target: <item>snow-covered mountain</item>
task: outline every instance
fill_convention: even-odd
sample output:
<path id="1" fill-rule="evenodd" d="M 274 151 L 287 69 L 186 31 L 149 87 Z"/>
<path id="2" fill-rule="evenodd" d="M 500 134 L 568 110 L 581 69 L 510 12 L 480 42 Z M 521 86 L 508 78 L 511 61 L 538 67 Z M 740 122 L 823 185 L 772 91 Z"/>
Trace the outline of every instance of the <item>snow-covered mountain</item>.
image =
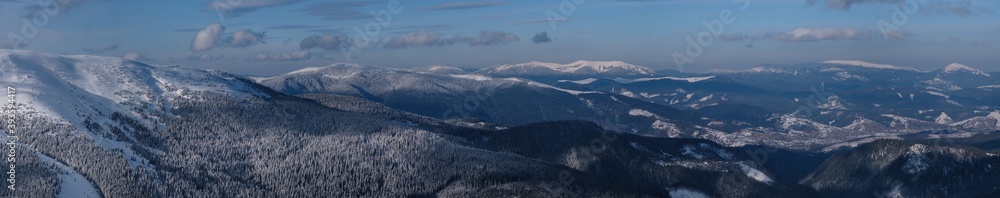
<path id="1" fill-rule="evenodd" d="M 963 64 L 953 63 L 939 70 L 931 72 L 934 78 L 932 81 L 940 88 L 951 88 L 951 90 L 968 89 L 975 89 L 982 86 L 996 85 L 1000 84 L 1000 78 L 995 78 L 990 74 L 988 73 Z"/>
<path id="2" fill-rule="evenodd" d="M 620 61 L 591 61 L 582 60 L 571 63 L 565 64 L 545 62 L 530 62 L 526 63 L 497 65 L 479 70 L 477 73 L 486 75 L 504 77 L 551 77 L 555 76 L 576 77 L 645 77 L 657 75 L 655 71 L 646 67 L 635 65 Z"/>
<path id="3" fill-rule="evenodd" d="M 175 106 L 175 100 L 201 100 L 206 96 L 217 96 L 239 101 L 250 98 L 266 98 L 271 97 L 238 76 L 218 71 L 193 69 L 173 66 L 153 66 L 121 58 L 92 56 L 64 56 L 17 50 L 0 50 L 0 83 L 17 90 L 16 111 L 25 121 L 44 122 L 70 127 L 71 131 L 88 136 L 104 148 L 121 150 L 124 156 L 132 159 L 129 166 L 151 168 L 149 160 L 137 155 L 126 141 L 135 139 L 128 134 L 117 133 L 108 129 L 136 130 L 163 127 L 165 119 L 176 115 L 170 113 Z M 123 120 L 136 121 L 131 125 L 122 124 Z"/>
<path id="4" fill-rule="evenodd" d="M 736 92 L 761 94 L 760 99 L 787 100 L 783 92 L 741 84 L 740 80 L 728 75 L 694 77 L 606 78 L 565 81 L 554 86 L 519 78 L 501 78 L 470 74 L 450 74 L 349 64 L 307 68 L 276 77 L 251 79 L 219 71 L 152 65 L 111 57 L 54 55 L 27 51 L 0 50 L 0 85 L 16 88 L 15 124 L 20 126 L 16 145 L 18 190 L 39 197 L 231 197 L 308 197 L 320 194 L 336 197 L 484 197 L 512 195 L 530 197 L 663 197 L 685 195 L 728 197 L 809 197 L 901 192 L 909 196 L 995 196 L 1000 190 L 994 187 L 996 152 L 945 145 L 925 146 L 910 143 L 888 145 L 875 139 L 906 138 L 889 130 L 919 131 L 941 125 L 952 131 L 1000 127 L 1000 112 L 988 107 L 969 112 L 935 108 L 922 113 L 935 118 L 913 118 L 887 114 L 872 116 L 858 105 L 872 101 L 838 91 L 815 108 L 820 117 L 803 117 L 757 106 Z M 702 105 L 681 110 L 632 97 L 657 98 L 650 89 L 626 97 L 620 89 L 637 90 L 637 86 L 679 86 L 669 98 Z M 772 146 L 801 149 L 832 144 L 860 146 L 854 153 L 826 158 L 830 154 L 776 149 Z M 853 184 L 895 184 L 876 179 L 915 174 L 948 181 L 911 180 L 904 186 L 875 185 L 867 189 Z M 914 94 L 905 99 L 942 98 L 971 105 L 962 90 L 945 93 Z M 999 136 L 984 132 L 969 138 L 984 147 L 995 145 Z M 586 86 L 619 86 L 610 92 Z M 0 191 L 0 196 L 15 197 L 14 191 Z M 9 130 L 0 139 L 10 142 Z M 844 174 L 862 172 L 876 176 Z M 855 120 L 842 128 L 843 120 Z M 437 118 L 480 118 L 443 120 Z M 661 138 L 648 136 L 700 138 Z"/>
<path id="5" fill-rule="evenodd" d="M 512 126 L 544 121 L 583 120 L 595 122 L 609 129 L 660 137 L 689 137 L 709 130 L 693 127 L 706 122 L 695 114 L 618 95 L 594 91 L 560 88 L 522 78 L 503 78 L 472 74 L 441 74 L 340 63 L 324 67 L 308 68 L 269 78 L 258 79 L 260 83 L 281 92 L 294 95 L 303 94 L 335 94 L 362 97 L 398 109 L 440 119 L 453 119 L 470 117 Z M 636 114 L 637 110 L 645 113 Z"/>
<path id="6" fill-rule="evenodd" d="M 748 70 L 681 75 L 685 78 L 665 76 L 633 79 L 590 78 L 579 80 L 561 80 L 554 84 L 561 88 L 600 91 L 618 94 L 653 103 L 696 112 L 710 119 L 710 127 L 727 132 L 725 136 L 705 137 L 730 145 L 738 145 L 753 142 L 788 148 L 802 148 L 819 145 L 835 145 L 871 137 L 890 138 L 931 131 L 950 131 L 950 136 L 981 134 L 1000 130 L 989 116 L 992 112 L 1000 111 L 999 94 L 992 85 L 1000 85 L 993 77 L 972 74 L 966 68 L 942 75 L 940 71 L 922 72 L 912 68 L 855 61 L 829 61 L 824 63 L 813 63 L 790 65 L 767 65 Z M 958 73 L 971 75 L 958 77 Z"/>
<path id="7" fill-rule="evenodd" d="M 888 138 L 935 130 L 952 130 L 965 135 L 994 131 L 1000 128 L 981 124 L 955 125 L 950 123 L 987 115 L 990 108 L 974 107 L 977 113 L 960 113 L 966 109 L 973 110 L 965 105 L 989 101 L 985 95 L 973 100 L 920 87 L 924 73 L 899 70 L 824 64 L 789 68 L 794 73 L 785 73 L 777 76 L 773 73 L 752 73 L 707 75 L 687 75 L 693 77 L 589 78 L 578 80 L 558 80 L 553 86 L 521 78 L 509 78 L 470 74 L 438 74 L 419 71 L 391 69 L 348 64 L 336 64 L 331 66 L 305 69 L 288 74 L 260 80 L 262 84 L 289 94 L 306 94 L 315 93 L 353 95 L 382 103 L 394 108 L 436 118 L 470 117 L 512 125 L 569 119 L 593 121 L 609 129 L 663 137 L 695 137 L 713 140 L 731 146 L 759 144 L 798 149 L 817 149 L 868 138 Z M 879 97 L 900 100 L 893 104 L 856 93 L 871 93 Z M 865 80 L 837 81 L 846 72 Z M 899 80 L 882 78 L 886 76 L 900 75 L 897 70 L 913 76 Z M 955 119 L 944 124 L 944 119 L 937 119 L 943 112 Z M 625 98 L 653 103 L 641 105 Z M 551 104 L 537 107 L 524 104 Z M 677 115 L 692 115 L 688 119 Z M 911 88 L 899 87 L 908 83 Z M 881 89 L 895 89 L 892 93 Z M 674 107 L 662 111 L 663 106 Z M 771 84 L 767 81 L 785 81 Z"/>
<path id="8" fill-rule="evenodd" d="M 148 111 L 168 112 L 171 107 L 171 99 L 197 97 L 197 93 L 208 93 L 225 95 L 233 98 L 260 97 L 270 97 L 233 75 L 218 71 L 193 69 L 174 66 L 153 66 L 120 58 L 92 56 L 62 56 L 26 51 L 4 50 L 0 52 L 0 82 L 18 90 L 21 96 L 19 111 L 32 118 L 37 117 L 67 122 L 68 124 L 81 125 L 86 122 L 102 123 L 110 120 L 92 120 L 91 115 L 109 115 L 115 112 L 123 112 L 130 116 L 139 116 L 139 113 L 126 113 L 141 109 Z"/>
<path id="9" fill-rule="evenodd" d="M 965 72 L 973 74 L 987 77 L 991 77 L 991 75 L 990 74 L 977 69 L 975 69 L 971 67 L 957 63 L 953 63 L 943 68 L 940 72 L 940 74 L 948 74 L 960 72 Z"/>
<path id="10" fill-rule="evenodd" d="M 955 127 L 968 130 L 985 131 L 990 131 L 1000 129 L 1000 111 L 995 111 L 983 116 L 979 116 L 951 123 L 947 123 Z"/>
<path id="11" fill-rule="evenodd" d="M 25 51 L 0 50 L 0 84 L 16 89 L 16 123 L 17 191 L 0 191 L 2 197 L 25 197 L 24 192 L 30 192 L 32 197 L 158 197 L 187 196 L 226 197 L 239 194 L 254 197 L 305 197 L 323 194 L 338 197 L 367 195 L 388 197 L 415 195 L 481 197 L 497 193 L 539 196 L 555 194 L 585 197 L 608 193 L 666 195 L 651 191 L 612 191 L 607 184 L 585 181 L 603 170 L 575 171 L 563 178 L 580 179 L 556 188 L 533 188 L 533 184 L 559 182 L 559 178 L 550 176 L 573 170 L 569 167 L 545 163 L 519 155 L 485 149 L 451 134 L 485 129 L 444 126 L 440 122 L 338 97 L 292 97 L 272 90 L 247 79 L 223 72 L 170 66 L 154 66 L 119 58 L 88 56 L 64 56 Z M 6 142 L 14 140 L 6 126 L 0 139 Z M 483 190 L 504 188 L 514 186 L 515 191 Z M 595 189 L 583 191 L 570 189 Z"/>
<path id="12" fill-rule="evenodd" d="M 166 158 L 159 158 L 155 151 L 162 149 L 146 143 L 153 131 L 171 127 L 170 122 L 180 115 L 172 113 L 188 101 L 219 99 L 228 99 L 234 104 L 241 104 L 253 98 L 269 98 L 270 96 L 253 83 L 224 72 L 184 68 L 173 66 L 153 66 L 121 58 L 90 56 L 66 56 L 16 50 L 0 50 L 0 84 L 16 90 L 14 114 L 18 119 L 13 123 L 21 129 L 13 134 L 6 130 L 3 139 L 13 138 L 7 135 L 17 135 L 19 160 L 31 161 L 36 155 L 38 160 L 54 164 L 41 166 L 59 169 L 30 172 L 18 178 L 45 177 L 48 173 L 61 172 L 69 175 L 58 177 L 64 196 L 70 193 L 110 196 L 129 196 L 149 195 L 134 191 L 112 190 L 114 186 L 136 190 L 138 186 L 133 179 L 162 170 L 164 165 L 157 162 Z M 50 192 L 44 184 L 28 182 L 21 190 L 36 189 L 39 193 Z"/>

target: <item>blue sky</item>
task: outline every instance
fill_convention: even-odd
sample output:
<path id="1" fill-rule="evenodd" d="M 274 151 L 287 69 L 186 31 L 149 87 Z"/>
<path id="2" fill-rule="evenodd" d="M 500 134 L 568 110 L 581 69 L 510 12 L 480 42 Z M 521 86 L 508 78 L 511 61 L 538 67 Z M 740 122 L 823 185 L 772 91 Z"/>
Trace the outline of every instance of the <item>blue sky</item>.
<path id="1" fill-rule="evenodd" d="M 555 0 L 532 1 L 384 0 L 358 1 L 298 0 L 191 0 L 169 1 L 135 0 L 0 0 L 0 48 L 16 48 L 63 54 L 88 54 L 125 57 L 156 64 L 172 64 L 229 71 L 254 75 L 273 75 L 306 67 L 327 65 L 338 62 L 352 62 L 385 67 L 410 67 L 436 65 L 449 65 L 473 68 L 532 61 L 569 62 L 576 60 L 620 60 L 657 69 L 671 69 L 698 72 L 716 69 L 746 69 L 762 64 L 789 64 L 839 59 L 860 60 L 932 70 L 957 62 L 988 71 L 1000 71 L 1000 13 L 1000 2 L 980 0 L 822 0 Z M 731 13 L 721 30 L 714 33 L 702 23 L 721 19 L 720 12 Z M 689 36 L 700 49 L 700 53 L 689 53 Z M 371 40 L 353 29 L 370 27 Z M 38 26 L 38 32 L 25 31 L 25 26 Z M 699 33 L 709 35 L 702 39 L 702 44 L 697 43 Z M 391 15 L 374 18 L 371 12 Z"/>

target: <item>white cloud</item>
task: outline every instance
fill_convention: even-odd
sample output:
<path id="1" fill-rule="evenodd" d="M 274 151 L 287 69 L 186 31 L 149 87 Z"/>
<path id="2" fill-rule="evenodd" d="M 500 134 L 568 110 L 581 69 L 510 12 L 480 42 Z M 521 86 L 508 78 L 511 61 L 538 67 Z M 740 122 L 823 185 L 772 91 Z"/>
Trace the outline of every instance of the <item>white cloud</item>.
<path id="1" fill-rule="evenodd" d="M 547 32 L 538 32 L 540 33 L 536 33 L 536 35 L 532 38 L 532 42 L 537 43 L 543 43 L 550 42 L 553 40 L 548 36 Z"/>
<path id="2" fill-rule="evenodd" d="M 220 60 L 226 56 L 222 55 L 217 55 L 203 54 L 201 55 L 188 55 L 190 56 L 186 57 L 186 60 L 193 61 L 213 61 Z"/>
<path id="3" fill-rule="evenodd" d="M 191 51 L 198 52 L 207 51 L 215 47 L 222 47 L 245 48 L 265 43 L 265 32 L 255 32 L 249 29 L 241 30 L 225 35 L 225 27 L 218 23 L 213 23 L 198 32 L 192 42 Z"/>
<path id="4" fill-rule="evenodd" d="M 405 48 L 413 46 L 427 46 L 440 45 L 440 38 L 442 35 L 441 33 L 429 32 L 417 32 L 409 34 L 393 37 L 386 43 L 385 48 Z"/>
<path id="5" fill-rule="evenodd" d="M 350 45 L 349 40 L 347 36 L 339 35 L 325 34 L 321 36 L 319 35 L 313 35 L 308 37 L 304 39 L 300 42 L 300 49 L 320 48 L 328 51 L 341 49 L 343 47 L 349 47 Z"/>
<path id="6" fill-rule="evenodd" d="M 503 44 L 518 41 L 521 39 L 519 37 L 513 34 L 500 31 L 483 31 L 477 36 L 467 42 L 472 46 L 484 45 Z"/>
<path id="7" fill-rule="evenodd" d="M 785 33 L 769 33 L 766 37 L 770 39 L 776 40 L 796 42 L 805 41 L 839 40 L 868 40 L 874 38 L 874 34 L 872 32 L 856 30 L 847 28 L 843 29 L 831 28 L 816 29 L 808 28 L 798 28 L 791 32 Z"/>
<path id="8" fill-rule="evenodd" d="M 248 29 L 246 30 L 240 30 L 232 33 L 230 38 L 229 43 L 231 47 L 240 48 L 244 48 L 256 45 L 264 42 L 264 32 L 258 33 L 254 32 Z"/>
<path id="9" fill-rule="evenodd" d="M 905 34 L 896 30 L 892 30 L 884 32 L 883 33 L 882 35 L 887 39 L 891 39 L 902 40 L 909 34 Z"/>
<path id="10" fill-rule="evenodd" d="M 500 31 L 482 31 L 475 37 L 469 37 L 460 35 L 456 35 L 450 38 L 442 38 L 442 33 L 430 32 L 419 32 L 393 37 L 385 44 L 384 48 L 403 48 L 425 46 L 437 46 L 452 45 L 461 43 L 465 43 L 471 46 L 503 44 L 519 41 L 519 37 L 513 34 Z"/>
<path id="11" fill-rule="evenodd" d="M 724 34 L 717 36 L 722 40 L 726 41 L 761 40 L 772 40 L 792 42 L 824 41 L 829 40 L 869 40 L 879 38 L 890 40 L 903 40 L 911 34 L 893 30 L 885 32 L 867 31 L 848 28 L 798 28 L 790 32 L 772 32 L 761 35 L 752 35 L 740 33 L 730 34 Z"/>
<path id="12" fill-rule="evenodd" d="M 238 17 L 250 12 L 265 8 L 290 5 L 302 2 L 301 0 L 229 0 L 218 0 L 216 1 L 211 1 L 205 5 L 204 10 L 218 12 L 226 17 Z"/>
<path id="13" fill-rule="evenodd" d="M 22 8 L 21 13 L 25 13 L 23 17 L 28 18 L 33 17 L 33 14 L 39 12 L 47 12 L 54 9 L 58 9 L 58 13 L 67 13 L 72 9 L 81 5 L 88 2 L 95 1 L 93 0 L 62 0 L 42 1 L 18 0 L 23 3 L 28 3 L 28 5 Z M 46 5 L 46 7 L 42 7 L 42 5 Z"/>
<path id="14" fill-rule="evenodd" d="M 215 44 L 218 43 L 225 30 L 225 27 L 218 23 L 213 23 L 208 26 L 197 33 L 192 42 L 191 50 L 197 52 L 205 51 L 209 50 L 214 47 Z"/>
<path id="15" fill-rule="evenodd" d="M 926 14 L 940 13 L 943 14 L 953 14 L 963 16 L 968 16 L 982 14 L 996 14 L 993 10 L 986 6 L 980 5 L 968 0 L 920 0 L 920 12 Z M 847 10 L 851 9 L 851 7 L 857 4 L 865 4 L 865 3 L 874 5 L 879 4 L 896 4 L 902 6 L 908 6 L 904 4 L 911 4 L 918 1 L 904 0 L 806 0 L 806 3 L 812 5 L 812 4 L 823 3 L 828 8 Z"/>

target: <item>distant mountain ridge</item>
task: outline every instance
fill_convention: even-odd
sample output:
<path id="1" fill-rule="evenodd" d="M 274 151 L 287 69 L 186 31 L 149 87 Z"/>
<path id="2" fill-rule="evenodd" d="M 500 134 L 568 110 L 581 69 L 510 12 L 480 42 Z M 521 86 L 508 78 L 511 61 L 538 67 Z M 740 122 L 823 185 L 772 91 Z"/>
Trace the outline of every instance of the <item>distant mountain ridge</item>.
<path id="1" fill-rule="evenodd" d="M 293 95 L 308 94 L 335 94 L 362 97 L 391 107 L 425 116 L 442 119 L 473 118 L 509 125 L 519 125 L 545 121 L 582 120 L 594 122 L 609 129 L 660 137 L 688 137 L 692 134 L 715 132 L 708 128 L 698 127 L 706 122 L 696 114 L 604 92 L 562 88 L 543 83 L 516 77 L 494 77 L 476 74 L 443 74 L 338 63 L 333 65 L 296 71 L 274 77 L 257 79 L 259 83 L 281 92 Z"/>
<path id="2" fill-rule="evenodd" d="M 820 63 L 830 64 L 845 65 L 863 67 L 867 68 L 882 69 L 900 70 L 911 71 L 921 71 L 918 69 L 909 67 L 895 66 L 896 65 L 879 64 L 861 61 L 853 60 L 832 60 L 826 61 Z"/>
<path id="3" fill-rule="evenodd" d="M 950 74 L 951 73 L 968 73 L 981 76 L 991 77 L 990 73 L 957 62 L 936 70 L 925 71 L 912 67 L 875 63 L 858 60 L 831 60 L 813 63 L 786 65 L 764 64 L 750 69 L 740 70 L 717 69 L 699 73 L 686 73 L 668 69 L 656 71 L 647 67 L 628 63 L 624 61 L 598 61 L 580 60 L 570 63 L 560 63 L 536 61 L 512 64 L 499 64 L 480 69 L 470 69 L 447 65 L 435 65 L 420 67 L 414 67 L 406 70 L 419 72 L 453 74 L 470 73 L 499 77 L 520 77 L 534 79 L 545 77 L 555 78 L 559 77 L 577 80 L 587 78 L 641 78 L 670 76 L 675 77 L 682 77 L 717 74 L 748 73 L 768 72 L 773 73 L 794 72 L 806 65 L 814 67 L 826 67 L 834 69 L 847 69 L 854 68 L 859 69 L 897 71 L 909 72 Z"/>
<path id="4" fill-rule="evenodd" d="M 497 65 L 485 68 L 478 71 L 476 73 L 487 75 L 504 77 L 517 76 L 566 76 L 579 77 L 590 76 L 613 77 L 626 77 L 655 76 L 657 72 L 646 67 L 627 63 L 622 61 L 591 61 L 581 60 L 566 64 L 533 61 L 526 63 Z"/>
<path id="5" fill-rule="evenodd" d="M 589 78 L 578 80 L 559 80 L 554 84 L 561 88 L 609 92 L 680 109 L 694 111 L 710 119 L 712 128 L 728 132 L 727 137 L 705 137 L 736 146 L 741 141 L 757 142 L 785 148 L 847 141 L 872 141 L 862 137 L 881 138 L 896 138 L 901 135 L 934 131 L 949 131 L 949 135 L 987 133 L 1000 130 L 995 124 L 999 121 L 991 116 L 1000 111 L 1000 91 L 1000 79 L 975 74 L 975 69 L 951 65 L 949 70 L 921 71 L 912 68 L 855 61 L 833 61 L 822 63 L 760 66 L 751 70 L 687 74 L 682 78 L 668 76 L 636 79 L 602 78 Z M 857 145 L 856 142 L 842 145 Z M 744 133 L 742 137 L 734 134 Z M 794 134 L 813 134 L 800 136 Z"/>

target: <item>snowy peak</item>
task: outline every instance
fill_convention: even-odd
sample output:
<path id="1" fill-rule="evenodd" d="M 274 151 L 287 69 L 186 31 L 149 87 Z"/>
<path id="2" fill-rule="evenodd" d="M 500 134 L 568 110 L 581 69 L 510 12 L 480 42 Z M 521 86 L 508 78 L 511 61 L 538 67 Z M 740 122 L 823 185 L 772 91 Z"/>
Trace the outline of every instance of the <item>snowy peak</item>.
<path id="1" fill-rule="evenodd" d="M 327 66 L 319 67 L 309 67 L 293 71 L 288 73 L 289 74 L 304 74 L 321 72 L 324 70 L 332 69 L 337 68 L 341 69 L 346 68 L 361 69 L 366 67 L 364 66 L 359 64 L 351 63 L 338 63 Z"/>
<path id="2" fill-rule="evenodd" d="M 935 120 L 936 123 L 941 124 L 949 124 L 953 122 L 953 119 L 944 112 L 942 112 Z"/>
<path id="3" fill-rule="evenodd" d="M 972 71 L 979 71 L 968 66 L 957 63 L 953 63 L 943 68 L 942 72 L 953 72 L 961 70 Z"/>
<path id="4" fill-rule="evenodd" d="M 326 66 L 314 67 L 309 67 L 297 70 L 284 74 L 270 77 L 256 78 L 254 80 L 259 83 L 265 81 L 277 78 L 283 78 L 299 76 L 320 76 L 341 79 L 365 73 L 394 71 L 393 69 L 374 67 L 353 63 L 337 63 Z"/>
<path id="5" fill-rule="evenodd" d="M 907 71 L 912 71 L 919 72 L 920 70 L 914 68 L 891 65 L 885 64 L 879 64 L 861 61 L 855 60 L 831 60 L 825 61 L 820 63 L 831 64 L 843 65 L 850 66 L 854 66 L 867 68 L 878 69 L 900 70 Z"/>
<path id="6" fill-rule="evenodd" d="M 463 69 L 458 67 L 446 65 L 434 65 L 430 66 L 422 67 L 417 67 L 409 69 L 409 71 L 421 73 L 444 74 L 462 74 L 467 72 Z"/>
<path id="7" fill-rule="evenodd" d="M 941 70 L 941 74 L 946 74 L 958 72 L 967 72 L 976 75 L 990 77 L 990 74 L 987 73 L 962 64 L 956 63 L 952 63 Z"/>
<path id="8" fill-rule="evenodd" d="M 605 76 L 624 77 L 633 76 L 652 76 L 657 73 L 649 68 L 628 63 L 621 61 L 593 61 L 581 60 L 566 64 L 533 61 L 527 63 L 498 65 L 482 69 L 479 73 L 490 75 L 509 76 L 545 76 L 549 75 L 562 76 L 594 76 L 598 75 Z"/>
<path id="9" fill-rule="evenodd" d="M 592 61 L 580 60 L 563 66 L 561 69 L 566 69 L 574 72 L 580 69 L 588 68 L 596 71 L 600 73 L 604 73 L 609 72 L 614 69 L 619 68 L 639 72 L 643 74 L 653 74 L 654 72 L 649 69 L 644 67 L 631 64 L 621 61 Z"/>

